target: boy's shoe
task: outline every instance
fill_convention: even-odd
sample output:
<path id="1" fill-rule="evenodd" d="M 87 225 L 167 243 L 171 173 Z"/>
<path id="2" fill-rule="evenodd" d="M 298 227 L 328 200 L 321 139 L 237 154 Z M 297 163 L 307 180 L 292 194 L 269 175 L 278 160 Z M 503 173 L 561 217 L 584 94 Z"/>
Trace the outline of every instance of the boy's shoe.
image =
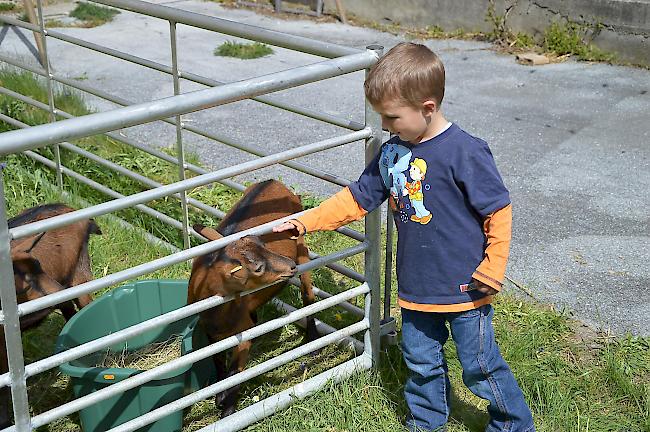
<path id="1" fill-rule="evenodd" d="M 410 218 L 410 220 L 416 222 L 420 222 L 421 220 L 422 219 L 415 215 L 412 215 Z"/>
<path id="2" fill-rule="evenodd" d="M 431 218 L 432 220 L 432 215 L 430 212 L 428 215 L 423 217 L 419 220 L 420 224 L 425 225 L 430 222 Z"/>

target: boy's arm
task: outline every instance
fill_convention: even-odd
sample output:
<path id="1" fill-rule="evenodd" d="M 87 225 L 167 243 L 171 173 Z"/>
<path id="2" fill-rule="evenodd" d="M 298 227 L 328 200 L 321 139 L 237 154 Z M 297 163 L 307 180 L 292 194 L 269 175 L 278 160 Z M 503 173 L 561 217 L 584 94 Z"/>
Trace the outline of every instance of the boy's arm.
<path id="1" fill-rule="evenodd" d="M 326 200 L 317 207 L 310 210 L 303 215 L 295 219 L 287 221 L 293 225 L 300 235 L 310 232 L 321 230 L 334 230 L 353 221 L 359 220 L 367 214 L 367 211 L 360 206 L 354 198 L 349 188 L 345 187 L 344 189 Z"/>
<path id="2" fill-rule="evenodd" d="M 487 216 L 484 221 L 484 230 L 487 240 L 487 245 L 484 258 L 472 276 L 476 280 L 498 291 L 502 289 L 509 252 L 511 238 L 512 218 L 512 207 L 510 204 L 502 208 Z"/>

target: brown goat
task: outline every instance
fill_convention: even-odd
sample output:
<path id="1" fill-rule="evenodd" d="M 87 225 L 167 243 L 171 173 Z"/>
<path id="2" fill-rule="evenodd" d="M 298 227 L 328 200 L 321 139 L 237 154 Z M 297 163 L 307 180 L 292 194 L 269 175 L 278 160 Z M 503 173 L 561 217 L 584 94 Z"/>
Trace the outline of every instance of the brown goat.
<path id="1" fill-rule="evenodd" d="M 278 282 L 265 289 L 234 300 L 201 313 L 199 323 L 211 344 L 253 327 L 257 321 L 256 310 L 277 295 L 295 273 L 296 263 L 301 264 L 309 261 L 308 250 L 302 238 L 291 238 L 288 232 L 267 234 L 263 236 L 246 236 L 215 252 L 194 259 L 188 292 L 188 305 L 215 295 L 223 296 L 238 293 L 271 283 Z M 195 230 L 210 240 L 214 240 L 302 211 L 301 200 L 281 183 L 273 179 L 250 186 L 246 190 L 243 197 L 224 218 L 216 230 L 196 225 Z M 228 369 L 226 370 L 224 356 L 218 354 L 213 357 L 219 381 L 243 370 L 248 358 L 251 341 L 246 341 L 233 348 Z M 235 411 L 239 389 L 239 384 L 215 396 L 216 405 L 222 407 L 222 418 Z M 314 303 L 310 274 L 304 272 L 300 275 L 303 306 Z M 318 337 L 314 320 L 311 316 L 307 321 L 307 340 L 313 340 Z"/>
<path id="2" fill-rule="evenodd" d="M 88 242 L 90 234 L 101 234 L 99 227 L 91 218 L 40 234 L 12 241 L 10 246 L 16 293 L 18 303 L 36 299 L 91 280 L 92 276 L 88 251 Z M 20 318 L 20 329 L 24 330 L 34 327 L 44 320 L 52 310 L 59 309 L 67 321 L 76 313 L 74 302 L 80 310 L 92 301 L 91 295 L 84 295 L 72 301 L 68 301 L 27 315 Z M 8 221 L 8 227 L 12 228 L 74 211 L 75 210 L 62 204 L 49 204 L 28 209 Z M 10 392 L 8 386 L 0 389 L 0 429 L 9 426 L 9 404 Z M 8 366 L 4 335 L 4 331 L 0 331 L 0 374 L 8 371 Z"/>

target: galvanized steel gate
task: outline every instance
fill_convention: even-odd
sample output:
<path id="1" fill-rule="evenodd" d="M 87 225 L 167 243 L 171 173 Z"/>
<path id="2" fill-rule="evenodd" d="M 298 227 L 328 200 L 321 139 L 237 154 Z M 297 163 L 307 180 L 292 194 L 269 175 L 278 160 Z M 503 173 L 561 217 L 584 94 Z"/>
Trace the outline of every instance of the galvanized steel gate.
<path id="1" fill-rule="evenodd" d="M 228 179 L 232 176 L 278 163 L 341 186 L 349 182 L 323 171 L 290 160 L 295 158 L 359 140 L 366 141 L 366 161 L 376 154 L 381 138 L 381 120 L 366 103 L 365 124 L 359 124 L 324 113 L 294 106 L 264 94 L 369 68 L 381 55 L 382 47 L 373 46 L 364 51 L 330 44 L 136 0 L 100 0 L 95 2 L 169 21 L 170 27 L 171 66 L 144 59 L 43 27 L 42 4 L 38 0 L 39 27 L 2 15 L 0 21 L 41 34 L 45 56 L 48 38 L 54 38 L 173 76 L 175 96 L 151 102 L 135 104 L 74 80 L 52 73 L 46 61 L 43 69 L 0 54 L 0 61 L 45 77 L 49 96 L 49 106 L 0 86 L 0 92 L 50 112 L 50 124 L 31 127 L 0 113 L 0 119 L 21 129 L 0 134 L 0 156 L 20 152 L 56 170 L 59 187 L 63 185 L 62 176 L 67 175 L 112 197 L 112 201 L 9 230 L 4 202 L 3 185 L 0 177 L 0 290 L 3 309 L 0 313 L 0 323 L 4 325 L 10 372 L 0 376 L 0 386 L 11 386 L 15 425 L 4 431 L 28 431 L 149 381 L 165 373 L 214 354 L 325 309 L 337 305 L 360 316 L 360 321 L 343 329 L 335 329 L 319 322 L 318 327 L 323 337 L 198 391 L 111 430 L 115 432 L 133 431 L 158 419 L 301 356 L 365 330 L 364 344 L 354 340 L 361 355 L 293 387 L 242 410 L 204 429 L 225 431 L 238 430 L 289 405 L 296 397 L 301 398 L 320 388 L 330 379 L 340 380 L 358 370 L 369 368 L 378 361 L 380 334 L 390 331 L 389 327 L 380 328 L 380 214 L 377 210 L 365 218 L 365 235 L 344 227 L 339 232 L 360 241 L 357 245 L 322 258 L 312 253 L 312 261 L 298 267 L 299 273 L 325 265 L 361 283 L 356 288 L 334 295 L 315 289 L 322 300 L 308 307 L 296 310 L 278 300 L 273 302 L 288 313 L 237 335 L 30 418 L 26 379 L 159 326 L 193 315 L 233 299 L 212 297 L 28 365 L 24 364 L 19 317 L 216 250 L 246 235 L 269 233 L 272 226 L 289 217 L 192 248 L 188 236 L 201 237 L 188 226 L 188 205 L 222 218 L 224 213 L 185 195 L 187 189 L 218 182 L 241 191 L 243 186 Z M 10 254 L 10 240 L 27 237 L 87 218 L 106 214 L 133 206 L 183 231 L 185 250 L 31 301 L 17 305 Z M 325 57 L 329 60 L 226 85 L 195 74 L 178 71 L 176 28 L 178 23 Z M 274 154 L 266 154 L 245 144 L 235 143 L 182 121 L 183 114 L 233 102 L 247 98 L 348 129 L 349 133 Z M 96 134 L 103 134 L 179 166 L 179 181 L 165 186 L 67 142 Z M 185 162 L 182 131 L 192 132 L 248 152 L 260 157 L 252 161 L 211 172 Z M 124 196 L 61 165 L 59 147 L 81 155 L 104 167 L 136 180 L 151 189 L 129 196 Z M 53 87 L 55 81 L 124 106 L 114 110 L 76 118 L 54 106 Z M 175 125 L 177 134 L 176 158 L 110 131 L 159 120 Z M 143 204 L 167 196 L 177 196 L 183 209 L 183 220 L 178 221 Z M 365 274 L 361 275 L 334 261 L 363 252 L 365 256 Z M 196 82 L 212 88 L 180 95 L 179 79 Z M 55 160 L 49 160 L 32 150 L 54 144 Z M 346 301 L 361 295 L 365 295 L 365 311 L 357 308 Z M 199 175 L 185 179 L 186 169 Z M 384 308 L 384 319 L 388 318 L 388 301 Z"/>

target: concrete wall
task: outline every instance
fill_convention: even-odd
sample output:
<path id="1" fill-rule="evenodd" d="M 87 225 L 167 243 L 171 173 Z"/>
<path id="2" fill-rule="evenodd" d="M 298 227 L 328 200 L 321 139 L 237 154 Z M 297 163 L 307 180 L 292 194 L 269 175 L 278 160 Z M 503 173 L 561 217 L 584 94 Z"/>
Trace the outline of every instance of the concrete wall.
<path id="1" fill-rule="evenodd" d="M 507 14 L 507 25 L 514 31 L 522 31 L 539 37 L 552 22 L 569 20 L 591 26 L 598 24 L 600 29 L 593 35 L 593 44 L 605 50 L 616 53 L 621 60 L 650 65 L 650 0 L 495 0 L 496 13 L 501 16 Z M 485 32 L 492 30 L 492 24 L 486 20 L 489 0 L 342 0 L 347 12 L 366 20 L 382 23 L 398 23 L 405 26 L 423 27 L 437 25 L 448 31 L 462 28 L 468 31 L 477 30 Z M 326 0 L 327 11 L 335 12 L 334 0 Z"/>

